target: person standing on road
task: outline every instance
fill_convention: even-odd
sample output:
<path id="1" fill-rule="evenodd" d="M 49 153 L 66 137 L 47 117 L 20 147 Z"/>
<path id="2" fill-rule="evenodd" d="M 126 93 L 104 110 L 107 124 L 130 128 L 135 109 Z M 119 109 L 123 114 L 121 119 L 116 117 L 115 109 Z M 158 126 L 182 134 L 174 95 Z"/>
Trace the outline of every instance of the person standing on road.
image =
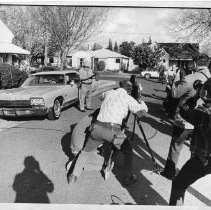
<path id="1" fill-rule="evenodd" d="M 138 102 L 141 101 L 141 95 L 142 97 L 141 93 L 143 89 L 141 83 L 139 82 L 138 84 L 136 75 L 131 75 L 130 80 L 132 87 L 131 91 L 131 95 L 134 99 L 138 101 Z M 130 112 L 128 112 L 128 114 L 126 118 L 124 119 L 122 124 L 122 128 L 126 128 L 127 127 L 127 123 L 130 115 Z"/>
<path id="2" fill-rule="evenodd" d="M 169 205 L 173 206 L 176 205 L 183 205 L 185 193 L 187 188 L 196 181 L 201 178 L 211 173 L 211 98 L 203 98 L 206 94 L 203 86 L 200 95 L 202 99 L 205 103 L 203 107 L 192 109 L 186 104 L 180 109 L 180 113 L 183 118 L 187 121 L 195 126 L 194 131 L 193 137 L 191 143 L 191 156 L 189 160 L 183 166 L 178 174 L 172 182 L 172 186 L 170 198 Z M 208 95 L 211 95 L 211 91 L 209 89 Z"/>
<path id="3" fill-rule="evenodd" d="M 160 81 L 163 85 L 164 84 L 166 80 L 165 75 L 165 73 L 167 69 L 165 63 L 165 59 L 163 59 L 160 64 L 159 67 L 159 83 Z"/>
<path id="4" fill-rule="evenodd" d="M 133 174 L 133 169 L 132 156 L 133 158 L 132 147 L 128 138 L 121 129 L 122 121 L 127 115 L 129 110 L 135 114 L 139 117 L 148 111 L 146 104 L 142 101 L 139 103 L 132 97 L 128 94 L 131 94 L 131 87 L 128 81 L 124 81 L 119 83 L 121 87 L 115 90 L 110 90 L 102 93 L 100 97 L 102 101 L 99 114 L 98 113 L 97 119 L 91 126 L 90 135 L 86 142 L 85 146 L 79 155 L 75 166 L 72 174 L 68 177 L 69 183 L 74 183 L 79 175 L 80 176 L 89 154 L 93 151 L 97 149 L 101 144 L 105 142 L 109 142 L 113 144 L 116 148 L 124 153 L 124 184 L 129 185 L 133 183 L 138 179 L 137 175 Z"/>
<path id="5" fill-rule="evenodd" d="M 79 104 L 80 110 L 81 112 L 85 112 L 87 110 L 91 110 L 91 109 L 92 91 L 94 79 L 91 77 L 95 75 L 94 74 L 92 70 L 89 66 L 89 61 L 85 59 L 83 62 L 83 66 L 82 67 L 79 71 L 79 77 L 81 81 L 81 85 L 79 88 Z"/>
<path id="6" fill-rule="evenodd" d="M 171 141 L 168 155 L 164 170 L 160 174 L 167 178 L 171 180 L 175 177 L 176 173 L 176 167 L 178 160 L 180 152 L 184 143 L 187 138 L 192 132 L 194 128 L 194 126 L 190 123 L 186 121 L 180 116 L 179 111 L 180 107 L 190 98 L 196 96 L 197 96 L 197 86 L 194 90 L 194 82 L 199 81 L 203 83 L 211 76 L 208 68 L 207 67 L 209 63 L 209 57 L 205 54 L 200 54 L 194 58 L 197 68 L 197 72 L 193 74 L 190 74 L 186 76 L 181 80 L 174 83 L 172 87 L 172 96 L 175 98 L 180 98 L 179 104 L 175 115 L 173 124 L 172 133 L 172 137 Z"/>

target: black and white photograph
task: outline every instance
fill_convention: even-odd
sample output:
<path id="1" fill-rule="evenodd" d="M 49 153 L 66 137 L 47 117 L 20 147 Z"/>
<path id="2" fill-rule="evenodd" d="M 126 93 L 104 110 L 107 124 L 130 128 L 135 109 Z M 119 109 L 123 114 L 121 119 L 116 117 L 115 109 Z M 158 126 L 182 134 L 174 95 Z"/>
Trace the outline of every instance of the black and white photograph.
<path id="1" fill-rule="evenodd" d="M 161 2 L 92 1 L 76 2 L 34 1 L 35 2 L 0 3 L 0 181 L 0 209 L 8 210 L 13 207 L 19 209 L 49 209 L 58 204 L 67 209 L 104 208 L 111 209 L 115 206 L 121 208 L 126 205 L 128 209 L 180 206 L 202 208 L 211 206 L 211 2 Z"/>

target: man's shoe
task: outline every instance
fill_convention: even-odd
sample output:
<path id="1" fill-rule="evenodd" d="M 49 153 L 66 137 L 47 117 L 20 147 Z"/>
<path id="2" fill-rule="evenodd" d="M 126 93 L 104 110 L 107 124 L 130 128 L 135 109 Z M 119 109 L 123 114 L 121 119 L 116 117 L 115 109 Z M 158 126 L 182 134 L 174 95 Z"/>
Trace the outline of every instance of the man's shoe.
<path id="1" fill-rule="evenodd" d="M 91 108 L 90 108 L 86 108 L 86 110 L 95 110 Z"/>
<path id="2" fill-rule="evenodd" d="M 139 178 L 137 175 L 134 174 L 130 176 L 125 178 L 123 183 L 126 187 L 127 186 L 131 185 L 136 182 Z"/>
<path id="3" fill-rule="evenodd" d="M 69 176 L 67 176 L 67 180 L 68 184 L 74 184 L 76 182 L 77 178 L 77 176 L 75 176 L 72 174 Z"/>
<path id="4" fill-rule="evenodd" d="M 164 171 L 163 171 L 159 174 L 166 178 L 170 180 L 173 180 L 175 176 L 175 174 L 169 174 Z"/>
<path id="5" fill-rule="evenodd" d="M 86 110 L 79 109 L 80 112 L 86 112 Z"/>

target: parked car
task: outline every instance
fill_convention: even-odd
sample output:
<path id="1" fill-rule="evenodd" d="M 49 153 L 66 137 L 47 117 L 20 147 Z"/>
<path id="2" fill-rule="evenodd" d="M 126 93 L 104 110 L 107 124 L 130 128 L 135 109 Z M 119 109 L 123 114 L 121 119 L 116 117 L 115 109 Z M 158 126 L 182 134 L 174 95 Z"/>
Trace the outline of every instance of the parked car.
<path id="1" fill-rule="evenodd" d="M 140 76 L 145 78 L 146 79 L 155 78 L 159 78 L 159 72 L 155 70 L 154 71 L 152 70 L 145 70 L 141 72 L 140 75 Z M 167 72 L 163 73 L 166 74 L 166 73 Z"/>
<path id="2" fill-rule="evenodd" d="M 20 88 L 16 88 L 4 90 L 0 90 L 0 116 L 11 116 L 15 117 L 20 116 L 28 116 L 47 115 L 48 119 L 53 120 L 59 119 L 61 114 L 61 110 L 65 107 L 71 104 L 78 102 L 78 88 L 76 82 L 79 78 L 78 72 L 74 71 L 51 71 L 47 72 L 41 72 L 30 75 Z M 105 81 L 102 80 L 97 82 L 102 85 L 104 83 L 110 87 L 107 88 L 112 88 L 107 84 L 113 84 L 113 82 Z"/>

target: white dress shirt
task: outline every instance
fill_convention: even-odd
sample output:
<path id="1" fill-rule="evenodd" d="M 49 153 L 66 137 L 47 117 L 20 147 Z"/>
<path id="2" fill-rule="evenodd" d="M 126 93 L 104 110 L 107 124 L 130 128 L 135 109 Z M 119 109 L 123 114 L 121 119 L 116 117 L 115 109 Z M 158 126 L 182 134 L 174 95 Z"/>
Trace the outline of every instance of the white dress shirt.
<path id="1" fill-rule="evenodd" d="M 101 94 L 100 98 L 102 99 L 102 102 L 99 115 L 98 114 L 97 120 L 101 121 L 102 122 L 107 122 L 119 124 L 121 125 L 124 118 L 126 118 L 129 110 L 133 113 L 135 113 L 142 110 L 148 112 L 148 108 L 144 102 L 145 101 L 141 101 L 139 104 L 134 98 L 127 94 L 126 90 L 122 88 L 119 88 L 115 90 L 110 90 Z"/>

